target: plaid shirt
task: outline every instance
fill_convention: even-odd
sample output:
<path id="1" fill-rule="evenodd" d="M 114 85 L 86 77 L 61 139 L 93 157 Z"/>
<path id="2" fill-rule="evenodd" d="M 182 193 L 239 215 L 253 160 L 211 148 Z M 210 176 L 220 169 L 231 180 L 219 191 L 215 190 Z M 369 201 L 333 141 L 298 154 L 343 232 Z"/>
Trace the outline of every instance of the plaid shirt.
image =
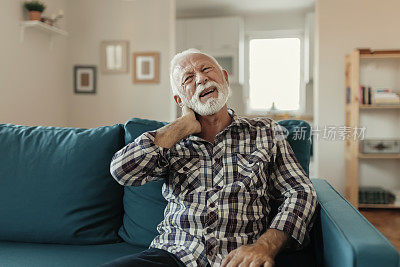
<path id="1" fill-rule="evenodd" d="M 297 248 L 309 240 L 308 232 L 313 223 L 313 214 L 317 204 L 316 193 L 309 179 L 297 160 L 286 139 L 276 137 L 273 129 L 281 127 L 274 120 L 267 118 L 252 119 L 236 116 L 232 109 L 227 109 L 233 120 L 230 125 L 216 135 L 213 144 L 197 136 L 191 135 L 181 140 L 169 149 L 159 147 L 154 144 L 155 131 L 144 133 L 115 154 L 111 163 L 110 170 L 113 176 L 120 184 L 128 186 L 139 186 L 156 179 L 164 179 L 162 193 L 168 203 L 164 213 L 165 218 L 157 227 L 159 234 L 152 242 L 150 247 L 162 249 L 174 254 L 187 266 L 205 266 L 209 263 L 217 267 L 228 253 L 242 245 L 254 243 L 269 227 L 284 231 L 292 237 Z M 270 215 L 270 199 L 283 200 L 277 214 L 272 219 Z"/>

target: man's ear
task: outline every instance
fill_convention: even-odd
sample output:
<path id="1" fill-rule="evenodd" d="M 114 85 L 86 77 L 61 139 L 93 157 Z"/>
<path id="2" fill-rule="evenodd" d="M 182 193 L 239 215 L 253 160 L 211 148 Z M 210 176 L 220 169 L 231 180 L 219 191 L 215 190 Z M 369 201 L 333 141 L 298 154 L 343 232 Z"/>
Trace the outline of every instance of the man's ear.
<path id="1" fill-rule="evenodd" d="M 229 86 L 229 80 L 227 71 L 224 69 L 223 68 L 222 72 L 226 81 L 228 86 Z"/>
<path id="2" fill-rule="evenodd" d="M 174 95 L 174 99 L 177 105 L 181 107 L 183 106 L 182 99 L 181 100 L 180 96 L 176 95 Z"/>

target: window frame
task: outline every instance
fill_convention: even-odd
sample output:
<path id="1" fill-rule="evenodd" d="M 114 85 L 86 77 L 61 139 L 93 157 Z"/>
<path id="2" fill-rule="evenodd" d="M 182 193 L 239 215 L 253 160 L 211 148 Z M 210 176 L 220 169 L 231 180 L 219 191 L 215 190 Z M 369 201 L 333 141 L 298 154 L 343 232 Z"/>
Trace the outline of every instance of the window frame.
<path id="1" fill-rule="evenodd" d="M 261 116 L 266 115 L 271 115 L 272 113 L 270 109 L 269 110 L 265 109 L 254 109 L 250 108 L 249 102 L 250 88 L 249 80 L 250 74 L 249 62 L 250 58 L 250 49 L 249 44 L 251 39 L 266 39 L 289 38 L 299 38 L 300 42 L 300 65 L 299 108 L 298 110 L 274 110 L 273 114 L 279 114 L 300 115 L 305 113 L 306 107 L 306 85 L 304 79 L 304 30 L 297 29 L 299 30 L 285 30 L 263 31 L 247 32 L 245 38 L 244 46 L 245 54 L 245 74 L 244 88 L 243 93 L 244 93 L 245 113 L 247 115 L 257 115 Z"/>

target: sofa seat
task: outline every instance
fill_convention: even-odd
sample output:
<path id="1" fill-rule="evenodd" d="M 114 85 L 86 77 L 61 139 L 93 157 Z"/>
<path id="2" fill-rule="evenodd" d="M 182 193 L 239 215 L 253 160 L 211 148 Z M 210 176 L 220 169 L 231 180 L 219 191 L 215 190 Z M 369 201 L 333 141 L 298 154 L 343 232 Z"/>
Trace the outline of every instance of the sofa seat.
<path id="1" fill-rule="evenodd" d="M 143 247 L 131 245 L 125 242 L 120 243 L 97 245 L 71 245 L 49 244 L 30 243 L 16 242 L 0 241 L 0 266 L 15 267 L 27 266 L 32 267 L 72 267 L 91 267 L 97 266 L 120 257 L 140 252 L 147 248 Z"/>

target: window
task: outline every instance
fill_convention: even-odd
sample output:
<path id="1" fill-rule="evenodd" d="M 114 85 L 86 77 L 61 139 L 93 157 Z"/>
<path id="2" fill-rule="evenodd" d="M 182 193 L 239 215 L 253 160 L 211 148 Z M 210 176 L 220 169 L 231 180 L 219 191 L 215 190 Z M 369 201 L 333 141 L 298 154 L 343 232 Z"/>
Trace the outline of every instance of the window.
<path id="1" fill-rule="evenodd" d="M 285 112 L 295 112 L 301 110 L 301 42 L 300 38 L 278 38 L 258 39 L 249 39 L 249 90 L 248 109 L 249 113 L 257 113 L 269 111 L 272 109 Z"/>

